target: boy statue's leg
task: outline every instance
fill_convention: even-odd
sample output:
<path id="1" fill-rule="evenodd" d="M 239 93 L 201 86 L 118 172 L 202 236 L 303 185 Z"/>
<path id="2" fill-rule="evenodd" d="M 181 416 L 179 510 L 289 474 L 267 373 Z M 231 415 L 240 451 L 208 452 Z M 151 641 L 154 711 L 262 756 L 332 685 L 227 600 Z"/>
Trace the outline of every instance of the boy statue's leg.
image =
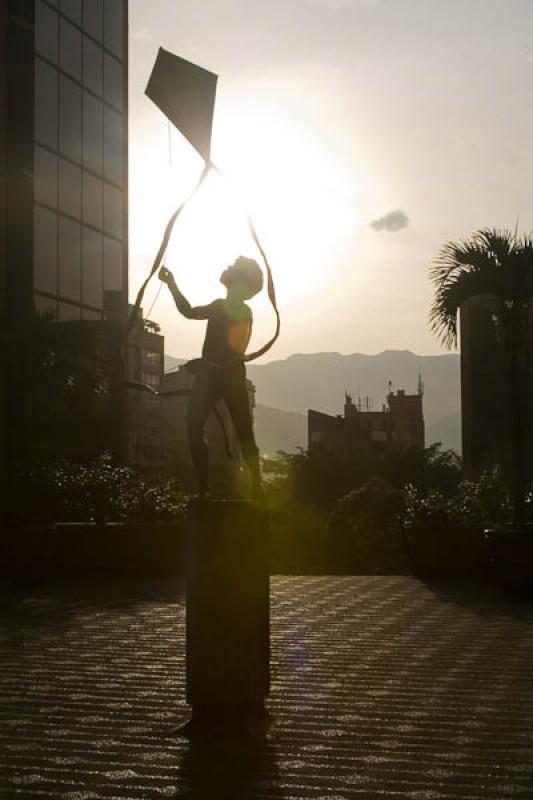
<path id="1" fill-rule="evenodd" d="M 205 367 L 196 375 L 188 405 L 187 424 L 190 450 L 196 476 L 198 488 L 200 495 L 205 495 L 209 490 L 208 475 L 208 463 L 209 459 L 208 446 L 205 436 L 205 428 L 210 411 L 218 398 L 215 383 L 209 368 Z"/>
<path id="2" fill-rule="evenodd" d="M 252 486 L 252 491 L 254 495 L 262 494 L 262 486 L 259 453 L 255 438 L 249 401 L 246 386 L 246 378 L 243 364 L 241 370 L 234 370 L 226 377 L 223 395 L 237 435 L 243 456 L 250 474 Z"/>

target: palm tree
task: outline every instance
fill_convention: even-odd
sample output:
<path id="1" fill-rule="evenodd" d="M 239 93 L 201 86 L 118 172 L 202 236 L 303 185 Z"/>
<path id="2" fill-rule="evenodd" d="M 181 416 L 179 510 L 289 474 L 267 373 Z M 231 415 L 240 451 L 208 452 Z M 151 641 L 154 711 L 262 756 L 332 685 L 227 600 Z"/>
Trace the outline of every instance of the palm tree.
<path id="1" fill-rule="evenodd" d="M 457 347 L 457 316 L 461 305 L 471 298 L 480 295 L 491 295 L 494 301 L 493 320 L 497 337 L 502 347 L 505 360 L 509 371 L 513 440 L 513 487 L 514 525 L 525 524 L 525 501 L 527 485 L 527 452 L 524 434 L 526 427 L 524 412 L 526 406 L 524 394 L 527 390 L 528 323 L 533 295 L 533 239 L 529 236 L 520 236 L 507 230 L 482 229 L 464 241 L 447 243 L 441 250 L 431 269 L 430 276 L 435 289 L 435 294 L 429 317 L 432 330 L 447 348 Z"/>

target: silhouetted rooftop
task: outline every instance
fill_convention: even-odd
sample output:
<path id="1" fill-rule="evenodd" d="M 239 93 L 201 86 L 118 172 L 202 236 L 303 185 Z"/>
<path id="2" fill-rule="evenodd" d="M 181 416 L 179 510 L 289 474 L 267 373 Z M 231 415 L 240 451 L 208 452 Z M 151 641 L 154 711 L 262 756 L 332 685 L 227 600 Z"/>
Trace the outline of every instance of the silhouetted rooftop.
<path id="1" fill-rule="evenodd" d="M 65 800 L 200 798 L 243 800 L 269 798 L 341 800 L 351 798 L 496 800 L 533 797 L 533 605 L 511 603 L 489 587 L 456 588 L 428 586 L 408 577 L 277 577 L 272 579 L 272 692 L 268 703 L 274 721 L 265 739 L 195 743 L 168 735 L 171 728 L 187 719 L 185 700 L 184 604 L 181 586 L 167 582 L 29 590 L 2 597 L 0 648 L 0 795 L 3 800 L 18 798 L 61 798 Z"/>

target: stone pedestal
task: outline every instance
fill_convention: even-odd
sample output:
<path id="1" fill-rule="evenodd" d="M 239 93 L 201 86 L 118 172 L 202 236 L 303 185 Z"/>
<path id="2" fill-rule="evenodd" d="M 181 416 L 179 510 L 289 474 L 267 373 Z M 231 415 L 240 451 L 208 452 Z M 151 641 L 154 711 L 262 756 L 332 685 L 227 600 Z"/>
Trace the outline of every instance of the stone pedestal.
<path id="1" fill-rule="evenodd" d="M 187 702 L 192 705 L 194 715 L 225 714 L 261 708 L 269 689 L 269 596 L 268 517 L 265 511 L 248 501 L 209 501 L 200 504 L 193 510 L 188 533 L 186 587 L 186 658 Z"/>

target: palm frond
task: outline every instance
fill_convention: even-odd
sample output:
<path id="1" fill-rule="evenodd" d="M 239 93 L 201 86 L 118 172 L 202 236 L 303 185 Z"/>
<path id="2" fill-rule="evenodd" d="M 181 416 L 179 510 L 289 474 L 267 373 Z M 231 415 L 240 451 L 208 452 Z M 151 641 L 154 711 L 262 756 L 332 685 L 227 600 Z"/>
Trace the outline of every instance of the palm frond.
<path id="1" fill-rule="evenodd" d="M 448 349 L 457 346 L 457 313 L 462 304 L 475 295 L 489 294 L 514 301 L 518 298 L 533 297 L 533 239 L 527 235 L 520 239 L 510 231 L 486 228 L 478 231 L 467 239 L 456 242 L 449 242 L 442 247 L 430 269 L 430 278 L 435 290 L 434 302 L 430 310 L 429 319 L 431 329 Z"/>

